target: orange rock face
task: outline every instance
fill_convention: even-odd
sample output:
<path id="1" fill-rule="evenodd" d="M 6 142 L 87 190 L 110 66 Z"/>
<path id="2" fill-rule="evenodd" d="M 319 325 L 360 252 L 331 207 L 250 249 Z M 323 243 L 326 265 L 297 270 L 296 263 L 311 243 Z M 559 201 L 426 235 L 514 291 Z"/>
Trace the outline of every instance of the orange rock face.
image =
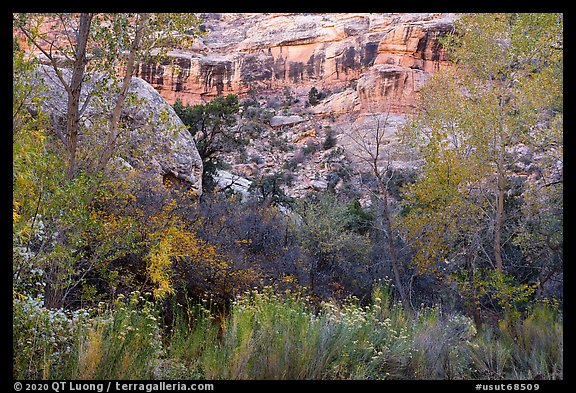
<path id="1" fill-rule="evenodd" d="M 151 83 L 170 104 L 177 98 L 190 104 L 209 100 L 218 95 L 233 93 L 243 96 L 250 91 L 274 91 L 286 87 L 306 93 L 312 86 L 339 94 L 330 104 L 315 108 L 316 113 L 362 110 L 370 106 L 392 101 L 391 112 L 408 113 L 413 110 L 417 93 L 431 72 L 446 65 L 448 59 L 438 39 L 451 31 L 453 16 L 449 14 L 204 14 L 204 27 L 209 33 L 192 48 L 170 52 L 173 63 L 140 65 L 137 75 Z"/>

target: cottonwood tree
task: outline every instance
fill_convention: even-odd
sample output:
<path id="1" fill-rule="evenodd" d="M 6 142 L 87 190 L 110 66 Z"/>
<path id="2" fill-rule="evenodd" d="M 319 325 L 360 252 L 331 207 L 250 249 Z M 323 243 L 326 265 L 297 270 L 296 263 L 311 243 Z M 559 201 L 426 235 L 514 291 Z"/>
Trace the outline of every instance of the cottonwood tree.
<path id="1" fill-rule="evenodd" d="M 490 209 L 482 195 L 482 178 L 477 166 L 470 164 L 474 162 L 467 149 L 446 148 L 448 141 L 437 137 L 419 152 L 425 162 L 420 169 L 419 175 L 415 183 L 405 185 L 403 189 L 403 214 L 398 220 L 404 236 L 415 251 L 411 261 L 420 273 L 431 273 L 440 279 L 448 279 L 457 265 L 463 265 L 467 280 L 471 285 L 471 298 L 473 317 L 478 327 L 481 323 L 475 287 L 474 263 L 482 249 L 482 236 L 486 236 L 486 211 Z M 441 150 L 437 144 L 446 147 Z"/>
<path id="2" fill-rule="evenodd" d="M 113 200 L 115 204 L 129 204 L 133 196 L 127 183 L 113 178 L 106 179 L 104 171 L 117 149 L 122 130 L 120 115 L 124 106 L 131 100 L 128 90 L 134 69 L 139 62 L 163 56 L 169 45 L 180 44 L 196 35 L 198 19 L 190 14 L 17 14 L 13 14 L 14 50 L 14 189 L 13 209 L 16 220 L 14 228 L 14 278 L 19 289 L 29 289 L 25 283 L 36 275 L 45 286 L 46 305 L 58 307 L 73 300 L 68 298 L 97 269 L 106 271 L 108 262 L 124 253 L 132 251 L 138 237 L 138 216 L 130 217 L 117 210 L 107 210 L 106 205 Z M 65 133 L 50 131 L 38 102 L 40 86 L 32 82 L 34 70 L 32 64 L 47 63 L 61 84 L 67 100 L 65 111 L 66 128 Z M 111 104 L 103 106 L 101 118 L 93 119 L 94 130 L 79 121 L 92 100 L 100 100 L 103 96 L 111 97 Z M 90 157 L 81 164 L 78 159 L 80 151 Z M 31 103 L 39 109 L 27 112 L 22 109 Z M 65 159 L 57 153 L 63 144 L 66 151 Z M 27 195 L 33 196 L 34 206 L 25 201 Z M 100 133 L 101 138 L 90 137 L 89 132 Z M 33 179 L 39 179 L 32 188 Z"/>
<path id="3" fill-rule="evenodd" d="M 561 126 L 551 128 L 546 125 L 551 117 L 561 114 L 557 105 L 562 86 L 562 15 L 554 14 L 477 14 L 463 17 L 455 27 L 463 33 L 452 36 L 447 43 L 459 65 L 460 88 L 467 89 L 466 113 L 459 121 L 460 134 L 471 136 L 469 144 L 482 151 L 485 162 L 496 179 L 494 233 L 494 260 L 496 269 L 503 270 L 502 246 L 505 220 L 504 202 L 506 192 L 511 188 L 507 181 L 514 161 L 508 156 L 509 149 L 520 143 L 534 147 L 534 138 L 538 138 L 537 134 L 552 134 L 556 145 L 562 144 L 558 132 Z"/>
<path id="4" fill-rule="evenodd" d="M 558 156 L 562 149 L 561 128 L 562 108 L 560 103 L 562 95 L 562 14 L 473 14 L 461 16 L 456 22 L 455 34 L 449 35 L 443 43 L 451 54 L 456 65 L 433 74 L 422 91 L 418 114 L 405 130 L 404 139 L 406 143 L 419 147 L 425 162 L 421 176 L 407 194 L 413 208 L 408 215 L 407 227 L 420 253 L 431 253 L 421 257 L 421 262 L 430 266 L 440 264 L 447 255 L 440 250 L 453 249 L 457 239 L 438 236 L 444 233 L 443 226 L 456 225 L 463 255 L 470 259 L 466 265 L 477 264 L 479 254 L 486 264 L 502 274 L 506 271 L 506 256 L 502 248 L 519 232 L 515 223 L 507 221 L 506 202 L 514 193 L 511 175 L 518 175 L 515 147 L 524 146 L 534 152 L 542 151 L 545 144 L 553 152 L 542 154 Z M 442 188 L 439 178 L 452 183 L 447 196 L 437 195 Z M 479 243 L 492 242 L 491 252 Z M 430 242 L 443 242 L 444 246 L 432 246 Z M 475 241 L 480 233 L 483 238 L 481 242 Z M 450 218 L 457 221 L 444 222 Z"/>
<path id="5" fill-rule="evenodd" d="M 78 14 L 57 13 L 53 14 L 13 14 L 14 33 L 23 39 L 28 45 L 30 55 L 36 54 L 36 60 L 48 64 L 55 72 L 67 95 L 66 132 L 64 143 L 68 152 L 67 176 L 70 180 L 77 171 L 77 157 L 80 117 L 94 95 L 105 94 L 114 97 L 110 113 L 108 114 L 107 135 L 99 149 L 94 150 L 99 152 L 94 170 L 98 172 L 103 170 L 112 156 L 120 133 L 120 116 L 128 96 L 128 90 L 133 73 L 140 62 L 157 60 L 167 53 L 169 46 L 185 45 L 199 35 L 199 19 L 193 14 L 155 14 L 145 13 L 125 14 L 119 13 L 111 14 L 82 13 Z M 96 77 L 98 78 L 93 89 L 82 98 L 82 88 L 87 79 Z M 66 78 L 63 72 L 63 68 L 70 68 L 72 72 L 70 78 Z"/>

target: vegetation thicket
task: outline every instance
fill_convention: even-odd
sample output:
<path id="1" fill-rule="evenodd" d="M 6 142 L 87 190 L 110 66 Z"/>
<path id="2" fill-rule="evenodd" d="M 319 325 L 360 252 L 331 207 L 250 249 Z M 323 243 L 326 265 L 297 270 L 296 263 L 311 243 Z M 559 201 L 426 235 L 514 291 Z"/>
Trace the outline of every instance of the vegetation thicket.
<path id="1" fill-rule="evenodd" d="M 384 145 L 385 114 L 373 133 L 350 129 L 358 157 L 369 165 L 360 185 L 372 201 L 364 208 L 350 183 L 338 193 L 333 188 L 296 199 L 283 192 L 291 178 L 282 172 L 263 174 L 251 186 L 248 198 L 214 187 L 213 177 L 229 152 L 244 148 L 247 136 L 258 138 L 270 116 L 254 99 L 241 102 L 233 94 L 191 107 L 177 101 L 173 107 L 195 139 L 205 171 L 201 198 L 183 184 L 160 183 L 140 171 L 121 171 L 111 165 L 122 155 L 127 128 L 119 114 L 125 105 L 136 103 L 127 88 L 133 69 L 200 34 L 200 20 L 189 14 L 14 14 L 13 79 L 13 375 L 14 379 L 563 379 L 563 197 L 562 14 L 464 14 L 455 21 L 455 30 L 441 40 L 454 66 L 433 73 L 422 90 L 419 110 L 401 132 L 405 151 L 417 154 L 422 164 L 415 172 L 402 173 L 391 164 L 396 159 Z M 45 87 L 36 81 L 39 60 L 22 49 L 24 43 L 40 52 L 61 81 L 67 100 L 65 131 L 54 129 L 41 104 Z M 80 122 L 86 102 L 104 94 L 115 97 L 104 119 Z M 69 40 L 53 41 L 51 52 L 44 44 L 54 38 L 44 25 L 76 35 Z M 79 94 L 91 72 L 104 76 L 91 92 Z M 332 149 L 338 140 L 327 129 L 323 149 Z M 310 90 L 309 103 L 315 105 L 323 97 L 315 88 Z M 63 64 L 72 70 L 68 80 L 63 75 Z M 294 100 L 286 90 L 287 105 Z"/>

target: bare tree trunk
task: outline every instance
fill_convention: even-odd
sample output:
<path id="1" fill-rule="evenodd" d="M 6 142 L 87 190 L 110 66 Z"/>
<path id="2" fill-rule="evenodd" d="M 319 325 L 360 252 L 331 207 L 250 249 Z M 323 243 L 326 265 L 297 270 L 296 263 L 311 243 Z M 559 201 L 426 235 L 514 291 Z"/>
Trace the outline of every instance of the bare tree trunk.
<path id="1" fill-rule="evenodd" d="M 390 104 L 383 120 L 376 116 L 376 125 L 375 134 L 372 136 L 357 130 L 355 135 L 351 132 L 351 139 L 359 147 L 360 153 L 355 155 L 369 165 L 373 174 L 377 180 L 379 189 L 378 192 L 382 199 L 384 205 L 383 208 L 384 224 L 388 245 L 395 284 L 402 301 L 405 306 L 409 306 L 408 298 L 401 280 L 401 268 L 394 240 L 393 222 L 392 213 L 390 209 L 390 199 L 388 183 L 390 179 L 386 179 L 382 168 L 380 167 L 379 160 L 383 159 L 384 150 L 384 146 L 388 143 L 385 139 L 385 128 L 388 122 L 388 118 L 390 114 Z M 390 164 L 390 159 L 388 162 L 388 169 Z"/>
<path id="2" fill-rule="evenodd" d="M 500 161 L 498 164 L 497 195 L 496 217 L 495 222 L 495 230 L 494 251 L 496 267 L 497 271 L 503 271 L 503 266 L 502 251 L 501 247 L 502 235 L 504 224 L 504 214 L 505 216 L 504 208 L 505 186 L 505 179 L 503 171 L 503 157 L 504 152 L 502 150 Z"/>
<path id="3" fill-rule="evenodd" d="M 132 42 L 129 54 L 123 82 L 113 111 L 109 126 L 109 131 L 107 140 L 102 154 L 100 157 L 97 168 L 98 172 L 104 170 L 113 153 L 116 140 L 120 134 L 118 128 L 121 112 L 125 102 L 134 69 L 136 54 L 140 46 L 143 32 L 145 29 L 149 18 L 149 14 L 139 14 L 135 34 L 135 36 Z"/>
<path id="4" fill-rule="evenodd" d="M 87 13 L 81 13 L 80 19 L 75 52 L 75 58 L 72 76 L 68 92 L 67 117 L 67 130 L 68 138 L 67 145 L 69 157 L 67 172 L 67 178 L 72 180 L 76 167 L 76 159 L 77 143 L 79 128 L 79 105 L 83 78 L 85 69 L 86 59 L 86 50 L 92 17 L 94 15 Z"/>
<path id="5" fill-rule="evenodd" d="M 397 288 L 403 303 L 407 306 L 407 299 L 405 291 L 401 281 L 399 261 L 398 260 L 394 240 L 391 215 L 389 208 L 388 193 L 381 182 L 381 186 L 383 187 L 382 192 L 384 204 L 384 215 L 389 249 L 392 267 Z"/>
<path id="6" fill-rule="evenodd" d="M 136 29 L 134 38 L 131 45 L 123 81 L 116 102 L 109 125 L 108 137 L 104 146 L 96 168 L 96 172 L 102 172 L 105 168 L 113 154 L 117 139 L 119 135 L 119 126 L 120 116 L 126 100 L 136 61 L 136 54 L 140 47 L 143 34 L 151 14 L 138 14 L 138 19 L 136 22 Z M 88 194 L 87 204 L 90 204 L 95 194 L 94 192 L 98 185 L 94 184 Z"/>
<path id="7" fill-rule="evenodd" d="M 380 124 L 380 120 L 378 118 L 376 133 L 375 153 L 372 158 L 372 169 L 380 187 L 380 192 L 383 198 L 384 206 L 384 215 L 389 249 L 392 267 L 394 274 L 396 285 L 402 301 L 405 306 L 408 307 L 409 303 L 401 281 L 400 270 L 400 265 L 398 260 L 394 238 L 392 223 L 392 218 L 390 210 L 388 181 L 383 178 L 383 173 L 379 166 L 378 160 L 381 155 L 382 149 L 384 145 L 383 137 L 390 112 L 388 111 L 383 125 Z M 388 169 L 390 164 L 388 162 Z"/>
<path id="8" fill-rule="evenodd" d="M 42 47 L 37 39 L 28 31 L 26 27 L 19 23 L 18 26 L 25 35 L 47 58 L 67 93 L 67 98 L 66 129 L 67 137 L 65 142 L 68 153 L 68 166 L 66 171 L 68 180 L 73 178 L 76 167 L 76 156 L 80 114 L 79 105 L 86 61 L 86 50 L 93 14 L 91 13 L 81 13 L 76 37 L 72 75 L 70 82 L 67 83 L 57 65 L 58 59 L 52 55 L 52 46 L 48 52 Z M 65 23 L 62 20 L 63 28 L 66 29 Z"/>
<path id="9" fill-rule="evenodd" d="M 317 261 L 313 261 L 310 267 L 309 278 L 310 288 L 310 292 L 314 294 L 315 288 L 315 280 L 318 268 L 318 263 Z"/>
<path id="10" fill-rule="evenodd" d="M 560 266 L 553 266 L 547 274 L 542 274 L 545 272 L 543 271 L 541 272 L 538 279 L 536 283 L 537 285 L 536 297 L 539 298 L 543 297 L 544 291 L 544 287 L 545 283 L 549 281 L 559 270 L 561 270 Z"/>
<path id="11" fill-rule="evenodd" d="M 470 283 L 471 289 L 472 313 L 476 328 L 479 332 L 482 326 L 481 312 L 478 298 L 476 292 L 474 281 L 473 254 L 468 253 L 466 256 L 466 266 L 468 273 L 468 282 Z"/>

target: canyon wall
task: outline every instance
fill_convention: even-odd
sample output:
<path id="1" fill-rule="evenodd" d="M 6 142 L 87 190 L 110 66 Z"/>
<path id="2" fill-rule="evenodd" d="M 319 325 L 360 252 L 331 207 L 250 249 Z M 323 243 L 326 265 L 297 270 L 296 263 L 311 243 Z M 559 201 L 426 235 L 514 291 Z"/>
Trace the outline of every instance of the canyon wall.
<path id="1" fill-rule="evenodd" d="M 243 96 L 249 92 L 281 91 L 286 87 L 307 93 L 312 86 L 340 95 L 333 98 L 331 104 L 315 108 L 316 112 L 334 112 L 365 109 L 369 106 L 389 102 L 391 112 L 407 113 L 413 110 L 417 93 L 430 73 L 447 64 L 447 56 L 438 39 L 452 30 L 453 14 L 275 14 L 257 13 L 253 14 L 203 14 L 203 29 L 208 33 L 194 44 L 194 48 L 174 50 L 169 53 L 170 61 L 140 65 L 136 73 L 155 87 L 168 102 L 173 103 L 177 98 L 188 104 L 208 101 L 218 95 L 233 93 Z"/>
<path id="2" fill-rule="evenodd" d="M 394 14 L 350 13 L 331 14 L 275 13 L 225 13 L 221 14 L 202 14 L 204 35 L 188 48 L 172 49 L 163 62 L 138 64 L 136 75 L 147 82 L 171 105 L 177 99 L 188 104 L 207 102 L 217 96 L 232 93 L 257 100 L 259 109 L 271 111 L 272 116 L 258 137 L 251 138 L 245 152 L 233 152 L 222 158 L 230 165 L 230 176 L 242 176 L 251 181 L 271 173 L 280 173 L 290 167 L 293 185 L 285 190 L 289 195 L 298 197 L 313 189 L 343 186 L 343 168 L 349 167 L 356 172 L 366 171 L 365 163 L 358 159 L 358 145 L 354 141 L 354 133 L 363 132 L 363 138 L 373 138 L 380 118 L 385 119 L 384 134 L 387 153 L 381 157 L 395 168 L 411 168 L 413 158 L 398 154 L 399 139 L 395 132 L 404 122 L 406 115 L 414 111 L 419 91 L 431 73 L 440 68 L 449 66 L 447 55 L 439 39 L 453 30 L 454 14 Z M 188 180 L 198 189 L 201 170 L 196 152 L 185 159 L 185 169 L 178 163 L 184 159 L 171 160 L 156 172 Z M 325 151 L 313 146 L 321 146 L 329 129 L 337 140 L 337 145 Z M 307 95 L 313 86 L 322 94 L 317 104 L 310 106 Z M 49 30 L 55 40 L 62 39 L 67 35 Z M 239 117 L 243 126 L 249 120 Z M 188 145 L 195 143 L 189 138 Z"/>
<path id="3" fill-rule="evenodd" d="M 258 100 L 262 108 L 272 109 L 275 115 L 270 121 L 270 129 L 249 143 L 244 154 L 229 154 L 224 160 L 231 165 L 231 175 L 253 180 L 264 174 L 282 173 L 287 165 L 291 167 L 292 185 L 286 188 L 287 195 L 299 197 L 312 190 L 322 190 L 332 186 L 338 189 L 345 184 L 340 174 L 347 166 L 355 172 L 369 171 L 364 160 L 358 158 L 362 153 L 354 139 L 354 133 L 363 132 L 363 138 L 373 138 L 377 130 L 374 119 L 386 119 L 384 137 L 385 151 L 379 159 L 399 170 L 415 167 L 414 158 L 399 153 L 399 140 L 396 131 L 404 123 L 406 115 L 415 111 L 419 91 L 431 73 L 440 68 L 449 66 L 448 57 L 439 39 L 453 30 L 454 14 L 373 14 L 353 13 L 331 14 L 237 14 L 203 14 L 202 28 L 208 33 L 194 44 L 194 48 L 173 50 L 168 53 L 170 58 L 161 64 L 142 64 L 137 71 L 138 75 L 153 85 L 169 103 L 178 99 L 187 104 L 206 102 L 217 96 L 232 93 Z M 322 143 L 328 129 L 332 129 L 338 142 L 334 148 L 310 154 L 302 163 L 296 165 L 302 152 Z M 316 105 L 308 105 L 308 93 L 313 86 L 323 95 Z M 276 125 L 275 118 L 290 119 L 295 116 L 300 117 L 296 123 Z M 279 138 L 287 142 L 288 152 L 270 145 Z M 245 156 L 254 158 L 258 163 L 246 161 Z"/>

